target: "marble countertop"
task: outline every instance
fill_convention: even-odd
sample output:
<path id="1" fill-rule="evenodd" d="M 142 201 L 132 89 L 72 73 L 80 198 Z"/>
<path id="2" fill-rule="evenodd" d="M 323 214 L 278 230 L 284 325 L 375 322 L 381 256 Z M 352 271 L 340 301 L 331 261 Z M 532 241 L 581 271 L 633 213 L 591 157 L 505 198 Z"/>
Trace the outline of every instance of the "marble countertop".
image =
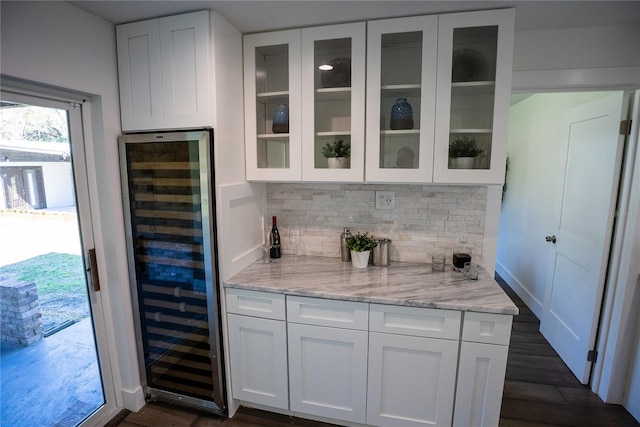
<path id="1" fill-rule="evenodd" d="M 264 263 L 260 260 L 226 281 L 223 286 L 227 287 L 313 297 L 406 306 L 446 309 L 504 314 L 518 314 L 518 309 L 489 273 L 481 268 L 478 280 L 466 280 L 461 273 L 452 272 L 448 267 L 444 272 L 432 272 L 430 264 L 424 264 L 393 262 L 387 267 L 370 266 L 364 269 L 353 268 L 350 262 L 343 262 L 338 258 L 306 256 L 295 257 L 285 256 L 270 263 Z"/>

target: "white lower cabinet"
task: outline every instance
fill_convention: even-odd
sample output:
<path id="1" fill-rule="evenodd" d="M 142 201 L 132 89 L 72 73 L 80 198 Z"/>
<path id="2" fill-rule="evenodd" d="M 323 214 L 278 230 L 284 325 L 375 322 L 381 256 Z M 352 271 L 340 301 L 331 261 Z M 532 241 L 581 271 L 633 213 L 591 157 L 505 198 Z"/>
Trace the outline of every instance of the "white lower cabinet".
<path id="1" fill-rule="evenodd" d="M 280 409 L 288 409 L 289 398 L 288 390 L 287 353 L 287 341 L 284 300 L 284 295 L 233 289 L 228 289 L 226 293 L 227 311 L 227 324 L 228 328 L 232 394 L 234 399 L 268 406 Z"/>
<path id="2" fill-rule="evenodd" d="M 462 427 L 471 426 L 497 426 L 499 423 L 507 360 L 512 321 L 512 316 L 470 312 L 465 314 L 460 355 L 453 425 Z"/>
<path id="3" fill-rule="evenodd" d="M 308 415 L 339 421 L 376 426 L 498 426 L 511 328 L 512 315 L 504 315 L 376 304 L 294 296 L 227 288 L 226 295 L 232 392 L 234 399 L 292 412 L 301 417 Z"/>
<path id="4" fill-rule="evenodd" d="M 443 426 L 451 424 L 455 391 L 455 380 L 457 365 L 458 341 L 387 334 L 370 332 L 369 337 L 369 365 L 367 407 L 367 424 L 379 426 L 397 426 L 401 427 L 433 425 Z"/>
<path id="5" fill-rule="evenodd" d="M 290 408 L 292 411 L 351 422 L 364 423 L 366 414 L 367 354 L 368 333 L 364 331 L 300 324 L 288 323 L 289 361 Z"/>

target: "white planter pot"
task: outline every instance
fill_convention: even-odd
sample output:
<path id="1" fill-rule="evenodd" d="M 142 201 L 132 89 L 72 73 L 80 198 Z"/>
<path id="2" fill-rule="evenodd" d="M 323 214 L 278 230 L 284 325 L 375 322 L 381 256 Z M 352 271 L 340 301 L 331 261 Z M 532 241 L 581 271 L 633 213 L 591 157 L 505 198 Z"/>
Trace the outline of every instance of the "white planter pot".
<path id="1" fill-rule="evenodd" d="M 476 157 L 458 157 L 456 158 L 449 158 L 449 169 L 474 169 L 475 165 Z"/>
<path id="2" fill-rule="evenodd" d="M 334 169 L 343 169 L 350 168 L 350 158 L 348 157 L 337 157 L 335 158 L 327 158 L 328 163 L 328 167 Z"/>
<path id="3" fill-rule="evenodd" d="M 350 250 L 351 256 L 352 264 L 354 268 L 366 268 L 368 265 L 370 255 L 370 251 L 364 251 L 358 252 Z"/>

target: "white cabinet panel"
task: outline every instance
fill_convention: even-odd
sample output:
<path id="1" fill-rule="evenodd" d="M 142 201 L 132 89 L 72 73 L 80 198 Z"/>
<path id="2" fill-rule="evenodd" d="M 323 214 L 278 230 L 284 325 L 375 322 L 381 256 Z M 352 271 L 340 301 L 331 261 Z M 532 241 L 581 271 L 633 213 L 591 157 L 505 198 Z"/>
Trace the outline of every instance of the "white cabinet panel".
<path id="1" fill-rule="evenodd" d="M 277 294 L 233 288 L 227 288 L 225 292 L 226 300 L 227 312 L 232 313 L 264 318 L 279 320 L 285 320 L 286 316 L 285 309 L 285 294 Z"/>
<path id="2" fill-rule="evenodd" d="M 164 127 L 169 128 L 204 126 L 212 124 L 211 110 L 210 106 L 211 102 L 209 87 L 209 17 L 207 11 L 203 11 L 160 19 L 160 37 L 162 64 L 164 119 Z"/>
<path id="3" fill-rule="evenodd" d="M 466 427 L 471 426 L 498 426 L 499 421 L 508 352 L 508 346 L 486 344 L 470 342 L 462 342 L 461 346 L 455 406 L 454 426 Z"/>
<path id="4" fill-rule="evenodd" d="M 248 180 L 285 181 L 298 181 L 302 179 L 301 132 L 301 29 L 247 35 L 243 37 L 244 60 L 244 86 L 246 175 Z M 288 117 L 283 113 L 279 125 L 272 120 L 279 110 L 288 112 Z"/>
<path id="5" fill-rule="evenodd" d="M 371 425 L 403 427 L 433 425 L 450 425 L 452 421 L 458 348 L 458 341 L 376 333 L 369 334 L 369 365 L 367 407 L 367 424 Z"/>
<path id="6" fill-rule="evenodd" d="M 433 165 L 435 106 L 436 94 L 436 72 L 438 16 L 419 16 L 368 22 L 367 32 L 367 117 L 366 182 L 431 182 Z M 406 119 L 406 107 L 396 107 L 396 102 L 405 99 L 412 111 L 411 120 Z M 391 113 L 395 108 L 400 115 L 399 120 Z"/>
<path id="7" fill-rule="evenodd" d="M 159 27 L 158 20 L 147 21 L 117 26 L 118 62 L 122 124 L 123 130 L 136 129 L 156 129 L 161 127 L 163 103 L 162 91 L 158 90 L 162 84 Z"/>
<path id="8" fill-rule="evenodd" d="M 290 410 L 340 420 L 364 423 L 366 414 L 367 361 L 367 331 L 361 331 L 288 323 L 290 399 Z"/>
<path id="9" fill-rule="evenodd" d="M 460 335 L 461 316 L 461 312 L 457 311 L 386 305 L 372 304 L 370 307 L 370 322 L 369 327 L 370 331 L 438 338 L 458 340 Z"/>
<path id="10" fill-rule="evenodd" d="M 229 341 L 231 360 L 230 359 L 233 398 L 259 404 L 267 405 L 275 408 L 288 409 L 288 389 L 286 323 L 282 321 L 228 314 Z"/>
<path id="11" fill-rule="evenodd" d="M 117 39 L 119 79 L 122 127 L 124 131 L 199 127 L 212 125 L 212 103 L 209 86 L 209 18 L 208 11 L 203 11 L 120 25 L 116 27 Z"/>
<path id="12" fill-rule="evenodd" d="M 504 183 L 508 124 L 508 114 L 511 86 L 514 27 L 514 9 L 445 14 L 439 16 L 438 37 L 436 119 L 433 182 L 439 183 L 500 184 Z"/>
<path id="13" fill-rule="evenodd" d="M 363 182 L 364 178 L 365 143 L 365 68 L 366 46 L 366 22 L 321 27 L 307 28 L 302 30 L 302 175 L 304 181 L 322 181 Z M 332 168 L 322 152 L 327 143 L 331 146 L 339 141 L 350 146 L 350 159 L 344 168 Z M 333 66 L 332 70 L 322 70 L 326 66 Z"/>
<path id="14" fill-rule="evenodd" d="M 483 343 L 505 345 L 509 345 L 513 316 L 496 314 L 471 312 L 464 313 L 464 323 L 462 340 Z"/>
<path id="15" fill-rule="evenodd" d="M 297 323 L 352 329 L 367 330 L 368 326 L 369 304 L 365 303 L 293 296 L 287 296 L 287 321 Z"/>

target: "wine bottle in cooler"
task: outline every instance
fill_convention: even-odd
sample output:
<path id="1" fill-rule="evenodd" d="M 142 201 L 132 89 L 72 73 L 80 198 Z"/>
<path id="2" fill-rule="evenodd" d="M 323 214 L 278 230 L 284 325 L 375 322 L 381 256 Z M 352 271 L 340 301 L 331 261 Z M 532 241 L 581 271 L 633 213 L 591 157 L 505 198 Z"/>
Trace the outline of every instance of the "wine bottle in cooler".
<path id="1" fill-rule="evenodd" d="M 281 258 L 281 244 L 279 232 L 277 226 L 277 221 L 276 216 L 273 216 L 272 219 L 271 240 L 270 255 L 271 258 Z"/>

